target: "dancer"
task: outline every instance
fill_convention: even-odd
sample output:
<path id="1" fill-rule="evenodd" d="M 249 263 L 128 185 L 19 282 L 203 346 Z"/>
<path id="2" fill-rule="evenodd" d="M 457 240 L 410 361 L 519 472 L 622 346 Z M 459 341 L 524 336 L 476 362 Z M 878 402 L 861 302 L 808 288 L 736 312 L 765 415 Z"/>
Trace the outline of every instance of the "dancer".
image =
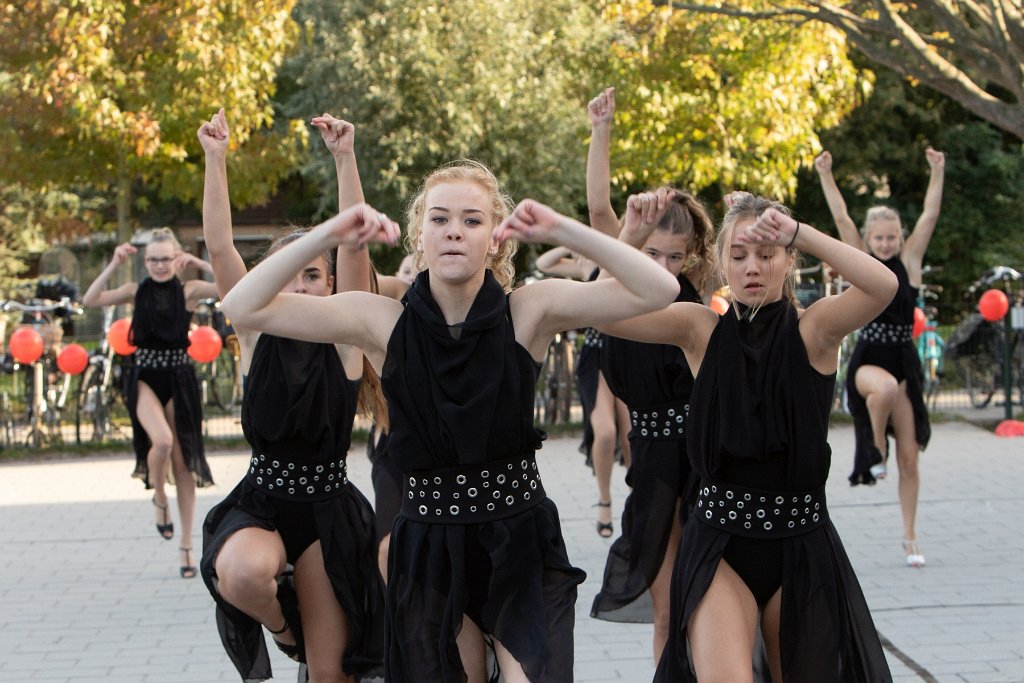
<path id="1" fill-rule="evenodd" d="M 629 434 L 632 463 L 626 477 L 632 491 L 626 502 L 622 518 L 622 534 L 613 544 L 608 555 L 602 588 L 594 599 L 591 616 L 612 621 L 631 622 L 654 622 L 653 655 L 657 664 L 668 636 L 670 613 L 670 582 L 686 511 L 685 503 L 692 473 L 686 450 L 685 421 L 694 377 L 678 345 L 648 344 L 608 335 L 602 358 L 602 370 L 613 393 L 627 404 L 633 427 Z M 710 269 L 713 223 L 702 205 L 690 195 L 667 187 L 629 197 L 622 240 L 643 245 L 641 250 L 680 282 L 680 293 L 676 300 L 702 304 L 701 292 Z M 647 235 L 641 242 L 634 234 Z"/>
<path id="2" fill-rule="evenodd" d="M 203 577 L 217 604 L 217 621 L 222 641 L 243 680 L 264 680 L 273 674 L 260 625 L 266 626 L 282 653 L 307 665 L 309 681 L 354 681 L 382 675 L 384 644 L 383 585 L 377 572 L 373 513 L 368 502 L 346 476 L 346 460 L 363 372 L 363 357 L 359 348 L 307 342 L 256 332 L 233 319 L 239 338 L 245 385 L 242 426 L 254 452 L 248 473 L 230 494 L 208 514 L 204 526 Z M 207 159 L 203 209 L 204 234 L 222 297 L 245 275 L 246 267 L 233 244 L 226 167 L 229 131 L 223 109 L 197 131 Z M 313 256 L 280 290 L 315 297 L 330 296 L 334 283 L 333 253 L 326 250 Z M 365 285 L 363 264 L 368 256 L 339 249 L 337 274 L 340 287 Z M 271 254 L 308 232 L 297 228 L 276 239 L 269 250 Z"/>
<path id="3" fill-rule="evenodd" d="M 926 563 L 916 540 L 916 513 L 920 486 L 919 453 L 927 447 L 931 431 L 921 385 L 922 371 L 912 337 L 914 312 L 924 256 L 939 217 L 944 179 L 944 153 L 929 148 L 925 151 L 931 173 L 922 213 L 905 243 L 900 217 L 892 208 L 878 206 L 869 209 L 861 235 L 848 214 L 846 206 L 832 173 L 832 158 L 827 150 L 814 161 L 829 208 L 843 241 L 874 256 L 896 275 L 900 284 L 897 294 L 883 312 L 862 330 L 850 361 L 847 377 L 848 404 L 854 419 L 856 443 L 851 485 L 871 484 L 887 475 L 888 433 L 894 434 L 899 475 L 898 491 L 903 521 L 902 547 L 909 567 L 922 567 Z"/>
<path id="4" fill-rule="evenodd" d="M 156 529 L 163 539 L 170 540 L 175 536 L 165 484 L 172 476 L 176 491 L 180 521 L 179 570 L 181 578 L 194 578 L 196 574 L 192 541 L 196 488 L 212 485 L 213 481 L 206 459 L 202 437 L 202 410 L 198 382 L 186 351 L 191 314 L 200 300 L 216 295 L 216 284 L 202 280 L 180 280 L 177 275 L 190 266 L 209 272 L 209 264 L 181 250 L 180 244 L 168 228 L 153 229 L 143 252 L 147 276 L 141 283 L 129 282 L 110 290 L 104 289 L 114 272 L 138 251 L 129 243 L 118 245 L 110 262 L 91 284 L 81 300 L 85 307 L 100 307 L 134 303 L 129 340 L 136 348 L 124 382 L 126 403 L 132 423 L 136 465 L 132 476 L 141 479 L 147 489 L 153 488 L 152 504 L 156 509 Z"/>
<path id="5" fill-rule="evenodd" d="M 656 681 L 750 681 L 759 615 L 773 680 L 794 683 L 817 681 L 887 681 L 891 678 L 861 590 L 827 512 L 823 490 L 830 463 L 827 430 L 840 339 L 882 311 L 896 289 L 895 277 L 876 260 L 791 218 L 783 205 L 744 193 L 730 203 L 715 250 L 733 297 L 732 307 L 721 317 L 706 307 L 686 302 L 602 329 L 653 343 L 673 343 L 683 349 L 690 367 L 697 370 L 686 424 L 688 457 L 700 481 L 697 499 L 684 528 L 673 576 L 670 636 L 657 669 Z M 798 249 L 828 261 L 853 285 L 841 295 L 820 300 L 803 312 L 795 306 L 793 278 Z M 646 237 L 642 232 L 624 236 L 638 246 Z"/>
<path id="6" fill-rule="evenodd" d="M 404 474 L 403 508 L 394 526 L 389 560 L 387 677 L 389 681 L 484 681 L 486 642 L 491 642 L 506 682 L 572 680 L 574 603 L 583 572 L 569 564 L 555 506 L 545 497 L 534 454 L 544 436 L 533 425 L 533 397 L 539 363 L 556 331 L 605 322 L 667 305 L 678 291 L 673 278 L 639 253 L 532 200 L 523 201 L 512 214 L 493 174 L 479 163 L 462 161 L 431 172 L 410 207 L 407 242 L 427 266 L 409 290 L 406 305 L 372 294 L 346 293 L 324 300 L 276 293 L 313 254 L 337 244 L 360 244 L 370 239 L 392 240 L 399 230 L 390 220 L 363 205 L 349 209 L 256 267 L 224 300 L 225 309 L 242 324 L 276 334 L 285 331 L 316 341 L 343 341 L 359 345 L 382 374 L 392 427 L 389 452 Z M 513 239 L 560 244 L 601 264 L 616 278 L 588 283 L 544 279 L 511 292 Z"/>

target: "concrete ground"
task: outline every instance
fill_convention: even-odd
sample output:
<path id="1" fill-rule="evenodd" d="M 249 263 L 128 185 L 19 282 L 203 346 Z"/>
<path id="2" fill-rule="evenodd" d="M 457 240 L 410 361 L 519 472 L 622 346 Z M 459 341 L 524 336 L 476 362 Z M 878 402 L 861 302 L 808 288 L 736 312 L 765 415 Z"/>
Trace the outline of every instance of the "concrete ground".
<path id="1" fill-rule="evenodd" d="M 177 540 L 166 542 L 157 537 L 149 494 L 129 475 L 133 465 L 127 454 L 0 465 L 0 681 L 7 683 L 238 681 L 238 676 L 222 650 L 215 628 L 212 602 L 200 579 L 184 580 L 178 577 Z M 872 488 L 847 486 L 846 477 L 852 453 L 852 428 L 840 425 L 831 433 L 835 460 L 828 488 L 830 511 L 862 584 L 897 682 L 1024 683 L 1024 439 L 1003 439 L 965 423 L 935 424 L 933 443 L 923 458 L 918 537 L 928 565 L 921 569 L 906 568 L 899 544 L 901 534 L 896 475 Z M 573 438 L 552 438 L 539 454 L 546 488 L 559 507 L 571 559 L 590 574 L 578 596 L 576 636 L 576 679 L 579 683 L 651 680 L 651 626 L 605 623 L 588 617 L 591 601 L 599 585 L 609 541 L 598 538 L 594 526 L 596 487 Z M 209 459 L 219 486 L 199 492 L 196 530 L 205 513 L 242 477 L 248 454 L 238 451 L 212 453 Z M 358 444 L 350 460 L 350 477 L 372 499 L 368 464 Z M 293 679 L 297 667 L 274 650 L 272 654 L 277 680 Z M 626 493 L 621 468 L 616 469 L 614 493 L 616 518 Z"/>

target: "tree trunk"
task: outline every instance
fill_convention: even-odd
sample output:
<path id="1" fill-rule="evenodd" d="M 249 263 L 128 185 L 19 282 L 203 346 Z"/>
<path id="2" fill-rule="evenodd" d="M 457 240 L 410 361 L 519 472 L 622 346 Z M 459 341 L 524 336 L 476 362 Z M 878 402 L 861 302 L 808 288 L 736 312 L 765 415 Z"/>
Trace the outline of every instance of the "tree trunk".
<path id="1" fill-rule="evenodd" d="M 129 224 L 131 195 L 131 179 L 122 173 L 117 179 L 116 194 L 117 238 L 117 244 L 123 244 L 131 239 L 131 228 Z M 120 285 L 132 280 L 133 276 L 132 269 L 132 261 L 130 258 L 117 272 L 115 278 L 116 284 Z"/>

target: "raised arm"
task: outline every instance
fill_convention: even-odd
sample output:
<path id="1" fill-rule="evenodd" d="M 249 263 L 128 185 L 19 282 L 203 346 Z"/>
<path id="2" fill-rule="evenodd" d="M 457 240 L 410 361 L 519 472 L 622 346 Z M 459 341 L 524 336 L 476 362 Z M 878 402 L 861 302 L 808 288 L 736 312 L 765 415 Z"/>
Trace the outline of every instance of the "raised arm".
<path id="1" fill-rule="evenodd" d="M 863 240 L 855 224 L 848 214 L 847 207 L 832 172 L 832 156 L 826 149 L 815 160 L 815 168 L 818 173 L 827 204 L 842 241 L 849 245 L 866 252 L 867 250 Z"/>
<path id="2" fill-rule="evenodd" d="M 223 108 L 209 120 L 201 125 L 197 134 L 205 153 L 205 176 L 203 202 L 203 236 L 211 259 L 210 264 L 217 287 L 217 295 L 223 297 L 246 273 L 245 263 L 234 246 L 226 166 L 226 156 L 230 143 L 229 129 Z"/>
<path id="3" fill-rule="evenodd" d="M 591 126 L 591 139 L 587 158 L 586 181 L 588 208 L 591 226 L 611 237 L 615 237 L 619 229 L 619 223 L 610 199 L 610 140 L 614 117 L 615 107 L 614 88 L 608 88 L 588 103 L 588 113 Z"/>
<path id="4" fill-rule="evenodd" d="M 812 365 L 825 375 L 836 370 L 839 345 L 846 335 L 870 322 L 889 304 L 897 290 L 897 277 L 882 263 L 867 253 L 835 239 L 774 209 L 769 209 L 737 236 L 738 241 L 747 243 L 789 246 L 827 262 L 851 285 L 840 295 L 820 299 L 807 309 L 801 318 L 800 329 Z"/>
<path id="5" fill-rule="evenodd" d="M 930 169 L 930 178 L 924 202 L 923 211 L 905 244 L 901 255 L 908 272 L 911 284 L 916 286 L 921 283 L 921 269 L 925 253 L 932 237 L 940 212 L 943 191 L 945 158 L 943 153 L 928 147 L 925 152 Z"/>
<path id="6" fill-rule="evenodd" d="M 131 256 L 137 253 L 137 249 L 129 243 L 124 243 L 116 247 L 111 260 L 87 289 L 82 298 L 82 304 L 87 307 L 101 307 L 132 302 L 137 288 L 137 283 L 129 282 L 112 290 L 106 290 L 107 283 L 118 268 L 128 261 Z"/>
<path id="7" fill-rule="evenodd" d="M 350 247 L 364 246 L 373 240 L 392 244 L 398 239 L 399 229 L 395 223 L 365 204 L 357 204 L 313 229 L 307 234 L 271 255 L 258 265 L 232 289 L 222 302 L 222 309 L 228 317 L 243 327 L 297 339 L 319 342 L 348 344 L 361 347 L 370 355 L 375 354 L 381 359 L 390 328 L 384 333 L 382 320 L 391 314 L 397 319 L 392 307 L 402 308 L 398 302 L 365 292 L 349 292 L 327 297 L 280 293 L 287 282 L 318 256 L 343 244 Z"/>
<path id="8" fill-rule="evenodd" d="M 324 143 L 334 158 L 338 187 L 338 208 L 340 212 L 363 202 L 364 198 L 354 150 L 355 127 L 352 123 L 339 119 L 328 113 L 312 118 L 311 123 L 320 130 Z M 370 283 L 370 263 L 368 250 L 363 246 L 351 247 L 344 245 L 339 245 L 336 256 L 335 279 L 336 291 L 368 291 Z"/>
<path id="9" fill-rule="evenodd" d="M 536 358 L 542 355 L 551 337 L 558 331 L 596 325 L 612 320 L 634 316 L 664 307 L 675 298 L 679 290 L 678 282 L 664 269 L 638 251 L 532 200 L 525 200 L 519 204 L 510 216 L 494 231 L 499 240 L 514 238 L 526 242 L 545 242 L 563 246 L 593 261 L 611 274 L 612 278 L 585 283 L 563 280 L 544 280 L 522 288 L 514 293 L 514 315 L 519 310 L 524 317 L 517 316 L 517 336 Z M 520 319 L 525 321 L 524 337 L 520 336 Z"/>
<path id="10" fill-rule="evenodd" d="M 593 262 L 574 254 L 565 247 L 553 247 L 536 258 L 535 267 L 540 271 L 546 274 L 581 280 L 589 278 L 595 266 Z"/>

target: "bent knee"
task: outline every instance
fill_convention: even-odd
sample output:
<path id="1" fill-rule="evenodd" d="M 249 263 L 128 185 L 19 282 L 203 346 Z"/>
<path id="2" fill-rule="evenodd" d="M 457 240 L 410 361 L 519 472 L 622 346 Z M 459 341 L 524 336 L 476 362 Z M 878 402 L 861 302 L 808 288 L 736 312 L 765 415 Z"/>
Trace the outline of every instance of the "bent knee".
<path id="1" fill-rule="evenodd" d="M 269 594 L 276 594 L 276 569 L 270 562 L 254 561 L 247 557 L 224 556 L 223 552 L 216 560 L 216 569 L 219 591 L 229 602 L 234 597 L 244 597 L 265 592 Z"/>

